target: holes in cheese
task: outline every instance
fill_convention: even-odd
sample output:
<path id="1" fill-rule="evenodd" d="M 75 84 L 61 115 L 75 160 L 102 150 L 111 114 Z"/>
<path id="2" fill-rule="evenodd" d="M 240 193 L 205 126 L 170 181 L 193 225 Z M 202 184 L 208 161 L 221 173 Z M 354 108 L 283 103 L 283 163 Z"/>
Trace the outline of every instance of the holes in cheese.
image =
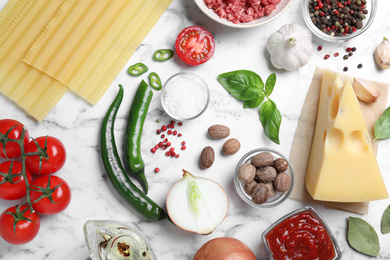
<path id="1" fill-rule="evenodd" d="M 348 141 L 348 145 L 349 151 L 357 156 L 364 156 L 369 149 L 369 145 L 367 141 L 365 136 L 362 131 L 358 130 L 354 131 L 349 135 Z"/>
<path id="2" fill-rule="evenodd" d="M 330 151 L 336 151 L 338 150 L 343 146 L 344 142 L 344 134 L 340 129 L 336 128 L 332 128 L 329 132 L 326 138 L 326 149 L 328 149 Z"/>
<path id="3" fill-rule="evenodd" d="M 339 110 L 340 95 L 338 92 L 333 98 L 331 102 L 329 114 L 330 119 L 333 120 L 336 118 Z"/>
<path id="4" fill-rule="evenodd" d="M 328 91 L 327 94 L 329 98 L 333 93 L 334 87 L 333 85 L 329 85 L 328 87 Z"/>

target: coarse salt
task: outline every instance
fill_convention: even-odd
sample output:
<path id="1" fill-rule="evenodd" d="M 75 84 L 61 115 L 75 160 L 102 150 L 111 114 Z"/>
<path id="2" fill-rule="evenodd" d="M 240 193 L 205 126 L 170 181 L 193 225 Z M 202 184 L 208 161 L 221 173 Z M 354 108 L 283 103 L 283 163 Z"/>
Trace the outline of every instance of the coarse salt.
<path id="1" fill-rule="evenodd" d="M 169 115 L 174 118 L 179 119 L 189 119 L 194 117 L 201 113 L 206 107 L 208 102 L 208 90 L 207 86 L 203 80 L 196 75 L 191 73 L 180 73 L 173 76 L 166 82 L 162 96 L 162 103 L 164 108 Z"/>

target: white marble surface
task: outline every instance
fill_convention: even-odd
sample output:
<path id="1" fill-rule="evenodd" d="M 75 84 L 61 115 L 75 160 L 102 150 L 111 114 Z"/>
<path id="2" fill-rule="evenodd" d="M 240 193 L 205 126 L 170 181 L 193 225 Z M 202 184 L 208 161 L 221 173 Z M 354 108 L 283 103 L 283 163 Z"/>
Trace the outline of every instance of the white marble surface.
<path id="1" fill-rule="evenodd" d="M 0 259 L 8 260 L 13 259 L 23 260 L 40 259 L 56 260 L 69 259 L 89 259 L 82 229 L 84 222 L 93 219 L 110 219 L 124 221 L 134 224 L 149 238 L 159 259 L 192 259 L 193 254 L 206 242 L 215 237 L 230 236 L 240 239 L 252 249 L 260 260 L 267 258 L 260 235 L 270 224 L 283 215 L 307 204 L 290 199 L 274 209 L 254 209 L 247 205 L 238 197 L 233 184 L 234 170 L 239 159 L 247 152 L 258 147 L 273 147 L 288 155 L 300 112 L 315 66 L 327 67 L 340 72 L 347 64 L 350 73 L 381 81 L 390 81 L 390 71 L 379 71 L 375 65 L 373 54 L 376 46 L 385 35 L 390 36 L 390 1 L 379 0 L 378 13 L 371 27 L 363 35 L 348 43 L 330 44 L 314 39 L 314 46 L 323 45 L 323 52 L 314 51 L 307 65 L 297 70 L 289 72 L 275 70 L 269 62 L 269 57 L 265 47 L 268 36 L 286 23 L 304 24 L 301 14 L 301 1 L 295 0 L 283 15 L 272 22 L 261 27 L 243 30 L 225 27 L 214 22 L 200 12 L 192 0 L 174 0 L 100 101 L 93 107 L 68 92 L 43 121 L 38 123 L 28 116 L 2 95 L 0 95 L 0 117 L 17 119 L 27 125 L 31 136 L 52 135 L 60 138 L 67 148 L 68 156 L 65 166 L 57 175 L 68 181 L 72 189 L 72 200 L 70 206 L 62 213 L 52 216 L 42 216 L 41 228 L 37 237 L 30 243 L 18 246 L 10 245 L 0 238 Z M 125 85 L 125 96 L 116 123 L 117 142 L 121 142 L 129 108 L 140 79 L 127 76 L 126 67 L 140 61 L 148 65 L 151 71 L 156 71 L 164 81 L 177 72 L 190 71 L 200 75 L 209 85 L 211 92 L 211 102 L 206 112 L 201 117 L 178 128 L 183 135 L 181 139 L 170 138 L 177 149 L 181 140 L 187 141 L 187 150 L 182 152 L 180 159 L 169 159 L 160 151 L 152 155 L 149 150 L 160 138 L 154 133 L 157 128 L 171 120 L 162 111 L 159 92 L 155 92 L 146 121 L 142 141 L 142 152 L 146 165 L 146 175 L 150 184 L 150 196 L 161 205 L 165 205 L 167 192 L 174 182 L 181 178 L 181 170 L 186 169 L 196 175 L 211 178 L 222 185 L 230 198 L 230 209 L 227 218 L 213 233 L 207 236 L 196 235 L 182 230 L 166 221 L 151 224 L 124 204 L 112 191 L 100 160 L 99 147 L 99 129 L 105 113 L 117 92 L 117 84 Z M 216 80 L 217 74 L 238 69 L 254 70 L 265 80 L 270 73 L 277 72 L 277 83 L 272 96 L 283 116 L 280 134 L 281 145 L 275 145 L 265 138 L 256 109 L 244 110 L 242 104 L 229 95 Z M 211 60 L 200 66 L 194 67 L 187 66 L 177 57 L 165 63 L 153 62 L 151 58 L 154 51 L 161 48 L 172 48 L 177 35 L 183 28 L 192 25 L 200 25 L 208 29 L 214 36 L 217 50 Z M 390 234 L 384 235 L 380 232 L 381 215 L 390 202 L 390 199 L 370 203 L 369 215 L 362 216 L 324 208 L 317 205 L 313 205 L 324 216 L 337 238 L 343 254 L 343 259 L 367 259 L 368 257 L 353 250 L 347 243 L 347 220 L 349 216 L 361 217 L 372 225 L 378 234 L 381 247 L 381 256 L 375 259 L 390 259 Z M 231 127 L 231 136 L 240 139 L 241 149 L 237 154 L 227 157 L 220 154 L 220 149 L 224 141 L 208 139 L 206 135 L 207 128 L 216 122 Z M 386 185 L 390 190 L 390 140 L 380 141 L 378 160 Z M 201 171 L 198 166 L 199 155 L 203 147 L 209 145 L 215 148 L 216 154 L 215 164 L 209 169 Z M 357 46 L 357 51 L 351 59 L 344 61 L 341 56 L 347 46 Z M 0 201 L 0 212 L 13 205 L 16 201 Z M 337 52 L 341 54 L 338 58 L 323 59 L 324 54 Z M 162 170 L 157 174 L 152 171 L 157 166 Z M 363 68 L 359 70 L 355 67 L 362 62 Z M 8 1 L 1 0 L 0 8 Z"/>

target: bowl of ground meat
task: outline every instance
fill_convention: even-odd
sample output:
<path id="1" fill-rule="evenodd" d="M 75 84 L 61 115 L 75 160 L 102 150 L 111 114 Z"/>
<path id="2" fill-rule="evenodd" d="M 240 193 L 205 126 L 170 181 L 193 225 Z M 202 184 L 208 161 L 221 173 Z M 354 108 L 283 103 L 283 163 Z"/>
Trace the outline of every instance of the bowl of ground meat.
<path id="1" fill-rule="evenodd" d="M 259 26 L 275 19 L 285 11 L 293 0 L 194 0 L 199 9 L 209 17 L 217 22 L 230 27 L 243 28 L 249 28 Z"/>

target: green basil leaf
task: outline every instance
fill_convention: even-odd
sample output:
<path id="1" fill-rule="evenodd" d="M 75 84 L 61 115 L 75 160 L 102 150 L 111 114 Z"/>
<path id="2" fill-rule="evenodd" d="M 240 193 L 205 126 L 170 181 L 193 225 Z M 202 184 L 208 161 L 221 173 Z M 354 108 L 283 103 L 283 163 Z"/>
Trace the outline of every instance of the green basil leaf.
<path id="1" fill-rule="evenodd" d="M 382 216 L 381 225 L 381 231 L 383 234 L 390 233 L 390 205 L 389 205 L 384 212 Z"/>
<path id="2" fill-rule="evenodd" d="M 378 139 L 380 139 L 378 140 L 390 138 L 390 107 L 388 107 L 383 113 L 379 119 L 375 122 L 374 129 L 375 137 L 374 141 Z"/>
<path id="3" fill-rule="evenodd" d="M 268 99 L 268 100 L 264 102 L 261 106 L 259 110 L 260 116 L 260 120 L 262 124 L 264 131 L 265 134 L 269 139 L 277 144 L 279 144 L 279 131 L 282 118 L 280 111 L 278 110 L 276 105 L 272 100 Z"/>
<path id="4" fill-rule="evenodd" d="M 276 81 L 276 75 L 277 74 L 273 73 L 271 74 L 270 74 L 266 81 L 265 88 L 265 94 L 266 96 L 270 96 L 272 94 Z"/>
<path id="5" fill-rule="evenodd" d="M 260 76 L 254 72 L 247 70 L 239 70 L 225 73 L 218 75 L 218 80 L 227 91 L 231 94 L 237 99 L 245 101 L 253 99 L 257 97 L 260 93 L 264 92 L 264 84 Z"/>
<path id="6" fill-rule="evenodd" d="M 348 241 L 351 247 L 360 252 L 372 256 L 378 256 L 380 251 L 380 246 L 378 236 L 373 227 L 368 223 L 361 218 L 349 217 L 348 236 Z"/>
<path id="7" fill-rule="evenodd" d="M 256 108 L 260 106 L 263 101 L 265 97 L 265 96 L 262 92 L 259 96 L 251 100 L 245 101 L 244 102 L 244 106 L 245 110 L 247 108 Z"/>

